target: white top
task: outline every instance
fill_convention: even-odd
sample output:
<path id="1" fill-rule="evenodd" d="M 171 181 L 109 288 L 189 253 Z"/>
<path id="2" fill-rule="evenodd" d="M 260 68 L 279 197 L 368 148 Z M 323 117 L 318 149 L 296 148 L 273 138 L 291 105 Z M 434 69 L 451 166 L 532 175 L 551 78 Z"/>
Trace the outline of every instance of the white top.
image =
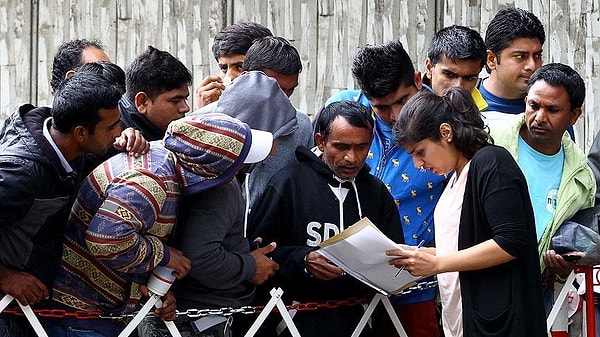
<path id="1" fill-rule="evenodd" d="M 470 164 L 470 160 L 464 167 L 459 177 L 454 173 L 450 179 L 448 184 L 444 190 L 434 210 L 434 215 L 436 250 L 436 255 L 440 256 L 452 253 L 458 251 L 458 239 L 459 227 L 466 182 Z M 463 337 L 463 316 L 460 281 L 458 272 L 448 272 L 437 275 L 438 284 L 442 306 L 442 326 L 446 337 Z"/>

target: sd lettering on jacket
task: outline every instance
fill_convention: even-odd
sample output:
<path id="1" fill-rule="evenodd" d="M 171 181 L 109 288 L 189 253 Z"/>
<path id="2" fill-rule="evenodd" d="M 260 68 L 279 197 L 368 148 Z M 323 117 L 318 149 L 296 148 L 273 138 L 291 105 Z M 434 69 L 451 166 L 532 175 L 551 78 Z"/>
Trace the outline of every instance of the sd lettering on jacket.
<path id="1" fill-rule="evenodd" d="M 306 245 L 310 247 L 317 247 L 321 242 L 330 238 L 340 233 L 339 227 L 335 224 L 331 223 L 325 223 L 324 225 L 318 222 L 310 222 L 307 226 L 307 236 Z"/>

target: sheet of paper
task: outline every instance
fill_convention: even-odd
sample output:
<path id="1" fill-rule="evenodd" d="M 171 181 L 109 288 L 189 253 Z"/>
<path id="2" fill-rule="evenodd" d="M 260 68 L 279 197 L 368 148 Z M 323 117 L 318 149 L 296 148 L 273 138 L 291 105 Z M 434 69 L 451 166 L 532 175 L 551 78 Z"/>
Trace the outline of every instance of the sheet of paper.
<path id="1" fill-rule="evenodd" d="M 404 270 L 397 275 L 399 269 L 388 263 L 392 258 L 386 255 L 385 251 L 392 249 L 399 249 L 400 247 L 387 237 L 366 217 L 339 234 L 323 242 L 318 252 L 337 265 L 346 272 L 385 295 L 396 294 L 409 287 L 423 277 L 416 277 Z"/>

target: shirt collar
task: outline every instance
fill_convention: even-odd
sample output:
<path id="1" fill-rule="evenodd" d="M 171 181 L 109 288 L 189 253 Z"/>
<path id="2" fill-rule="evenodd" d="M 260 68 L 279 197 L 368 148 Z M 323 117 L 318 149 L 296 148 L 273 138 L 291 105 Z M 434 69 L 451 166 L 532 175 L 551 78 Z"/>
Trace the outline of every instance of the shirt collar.
<path id="1" fill-rule="evenodd" d="M 69 173 L 73 172 L 73 169 L 60 150 L 56 144 L 51 136 L 49 129 L 51 124 L 52 118 L 51 116 L 44 121 L 43 126 L 43 135 L 48 141 L 56 153 L 60 160 L 61 164 L 67 173 Z"/>

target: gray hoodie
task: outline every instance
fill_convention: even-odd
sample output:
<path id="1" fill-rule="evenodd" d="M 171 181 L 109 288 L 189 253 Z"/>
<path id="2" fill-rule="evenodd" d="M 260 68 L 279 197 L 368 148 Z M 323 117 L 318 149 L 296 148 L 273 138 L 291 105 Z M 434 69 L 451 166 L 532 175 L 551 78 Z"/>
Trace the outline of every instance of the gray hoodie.
<path id="1" fill-rule="evenodd" d="M 288 164 L 296 162 L 295 149 L 300 145 L 310 148 L 313 144 L 313 139 L 311 121 L 307 115 L 295 109 L 274 78 L 269 77 L 261 71 L 250 71 L 236 78 L 233 82 L 223 93 L 218 102 L 204 107 L 198 112 L 193 113 L 217 112 L 224 113 L 237 118 L 248 124 L 251 128 L 271 132 L 276 140 L 276 153 L 263 161 L 253 165 L 250 176 L 246 180 L 243 187 L 249 189 L 250 210 L 262 194 L 270 179 L 275 173 Z"/>
<path id="2" fill-rule="evenodd" d="M 251 128 L 271 132 L 275 139 L 293 132 L 297 129 L 297 125 L 296 110 L 291 103 L 288 97 L 283 93 L 275 79 L 268 76 L 260 71 L 250 71 L 236 78 L 230 86 L 224 91 L 217 104 L 214 112 L 224 113 L 237 118 L 248 124 Z"/>

